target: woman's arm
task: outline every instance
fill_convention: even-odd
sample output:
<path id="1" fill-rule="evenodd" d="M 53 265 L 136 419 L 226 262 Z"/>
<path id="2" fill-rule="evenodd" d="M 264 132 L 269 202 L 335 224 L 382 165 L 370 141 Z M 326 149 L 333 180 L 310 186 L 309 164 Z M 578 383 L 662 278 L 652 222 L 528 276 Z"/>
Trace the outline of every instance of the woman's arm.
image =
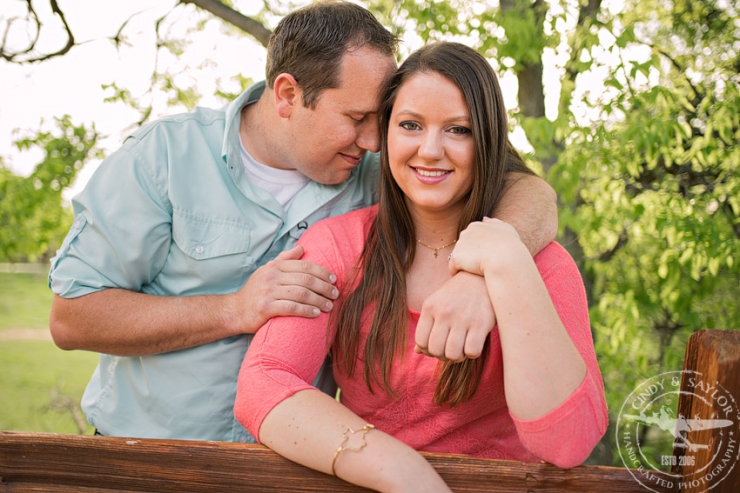
<path id="1" fill-rule="evenodd" d="M 347 432 L 348 428 L 359 431 L 368 423 L 335 400 L 310 386 L 326 355 L 333 333 L 327 333 L 329 314 L 321 313 L 317 318 L 283 317 L 274 318 L 258 331 L 248 351 L 240 371 L 234 411 L 237 419 L 260 441 L 287 458 L 330 475 L 334 461 L 336 474 L 347 481 L 380 491 L 395 492 L 446 492 L 450 491 L 428 462 L 410 447 L 377 429 L 355 433 Z M 305 248 L 304 260 L 313 261 L 337 274 L 337 287 L 341 290 L 365 243 L 365 235 L 362 226 L 375 215 L 358 211 L 351 215 L 322 222 L 309 229 L 300 241 Z M 345 449 L 334 458 L 336 451 L 342 446 L 345 433 L 347 437 Z M 358 448 L 363 443 L 367 444 L 357 452 L 346 448 Z"/>
<path id="2" fill-rule="evenodd" d="M 461 361 L 465 358 L 476 358 L 481 354 L 485 340 L 496 323 L 496 315 L 490 303 L 483 278 L 463 272 L 458 272 L 424 302 L 417 328 L 417 340 L 422 344 L 416 348 L 421 353 L 454 361 Z M 506 187 L 493 216 L 514 226 L 532 256 L 538 253 L 556 237 L 558 226 L 556 194 L 546 181 L 536 176 L 517 172 L 508 172 L 506 178 Z M 426 342 L 434 332 L 449 333 L 455 332 L 465 334 L 457 337 L 466 340 L 463 348 L 456 345 L 445 346 L 434 352 L 426 351 Z M 494 257 L 500 255 L 493 242 L 488 249 L 488 255 Z"/>
<path id="3" fill-rule="evenodd" d="M 359 451 L 345 450 L 338 455 L 334 464 L 337 476 L 352 483 L 383 492 L 446 492 L 450 491 L 428 462 L 410 447 L 375 428 L 363 434 L 360 430 L 368 423 L 335 400 L 310 386 L 327 352 L 327 338 L 326 329 L 329 319 L 328 314 L 321 314 L 318 318 L 276 317 L 258 331 L 248 351 L 240 371 L 234 412 L 237 419 L 262 443 L 289 459 L 330 475 L 335 453 L 342 446 L 345 433 L 348 440 L 344 447 L 357 448 L 366 443 Z M 348 432 L 349 427 L 359 433 Z"/>
<path id="4" fill-rule="evenodd" d="M 318 391 L 306 390 L 297 393 L 278 404 L 265 418 L 259 431 L 260 441 L 284 457 L 324 473 L 332 474 L 332 463 L 337 476 L 351 483 L 382 492 L 450 492 L 448 488 L 436 472 L 424 458 L 409 446 L 377 429 L 371 429 L 365 433 L 363 428 L 367 423 L 332 398 Z M 335 454 L 343 442 L 345 434 L 348 440 L 334 461 Z"/>
<path id="5" fill-rule="evenodd" d="M 583 461 L 606 429 L 606 409 L 603 396 L 603 388 L 590 334 L 585 293 L 575 264 L 559 245 L 552 245 L 538 257 L 539 268 L 511 226 L 496 219 L 473 224 L 461 236 L 450 261 L 450 271 L 464 270 L 484 276 L 491 300 L 497 314 L 504 369 L 504 381 L 507 403 L 525 446 L 545 460 L 567 467 Z M 493 258 L 487 252 L 494 240 L 500 255 Z M 548 446 L 541 446 L 535 443 L 543 440 L 540 431 L 546 431 Z M 531 445 L 523 429 L 526 434 L 538 435 Z M 540 268 L 547 270 L 547 285 L 543 279 Z"/>
<path id="6" fill-rule="evenodd" d="M 240 371 L 234 412 L 237 419 L 262 443 L 289 459 L 330 475 L 335 452 L 341 447 L 345 433 L 349 439 L 345 447 L 358 448 L 363 442 L 363 433 L 347 432 L 348 428 L 359 431 L 368 423 L 335 400 L 310 386 L 327 353 L 327 326 L 330 316 L 323 313 L 315 319 L 305 319 L 297 317 L 276 317 L 258 331 L 250 346 Z M 364 434 L 365 446 L 358 451 L 344 450 L 336 457 L 335 470 L 338 477 L 358 485 L 384 492 L 446 492 L 450 491 L 428 462 L 418 453 L 398 440 L 375 428 Z"/>

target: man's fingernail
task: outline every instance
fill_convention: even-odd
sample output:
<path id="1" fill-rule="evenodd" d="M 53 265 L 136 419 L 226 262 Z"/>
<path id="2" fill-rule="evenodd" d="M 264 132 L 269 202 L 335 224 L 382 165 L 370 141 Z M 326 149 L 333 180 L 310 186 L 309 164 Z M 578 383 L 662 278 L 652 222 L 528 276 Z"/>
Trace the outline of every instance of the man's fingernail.
<path id="1" fill-rule="evenodd" d="M 334 274 L 330 274 L 330 282 L 332 283 L 336 282 L 337 279 L 335 275 Z"/>
<path id="2" fill-rule="evenodd" d="M 312 312 L 314 316 L 318 316 L 320 314 L 320 310 L 318 308 L 314 308 L 313 307 Z"/>
<path id="3" fill-rule="evenodd" d="M 327 301 L 325 305 L 326 309 L 327 310 L 331 310 L 333 307 L 333 303 L 331 301 Z"/>
<path id="4" fill-rule="evenodd" d="M 334 288 L 332 291 L 332 296 L 334 297 L 338 297 L 339 294 L 338 289 Z"/>

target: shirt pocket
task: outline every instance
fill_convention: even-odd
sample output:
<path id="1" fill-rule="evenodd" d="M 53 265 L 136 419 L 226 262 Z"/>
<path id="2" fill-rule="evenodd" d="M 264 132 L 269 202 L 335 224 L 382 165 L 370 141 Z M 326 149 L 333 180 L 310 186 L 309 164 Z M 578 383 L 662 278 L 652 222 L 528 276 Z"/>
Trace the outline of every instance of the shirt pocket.
<path id="1" fill-rule="evenodd" d="M 162 273 L 165 277 L 176 281 L 177 285 L 167 290 L 185 294 L 227 293 L 235 291 L 243 286 L 254 262 L 250 255 L 251 229 L 249 224 L 232 220 L 201 216 L 178 210 L 173 211 L 172 228 L 173 245 Z"/>

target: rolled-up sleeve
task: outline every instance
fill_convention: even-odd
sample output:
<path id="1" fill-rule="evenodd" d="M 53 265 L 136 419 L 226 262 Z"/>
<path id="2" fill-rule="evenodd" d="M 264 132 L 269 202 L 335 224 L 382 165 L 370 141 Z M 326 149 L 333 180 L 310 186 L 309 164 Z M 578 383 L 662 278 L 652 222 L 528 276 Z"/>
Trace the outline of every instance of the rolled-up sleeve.
<path id="1" fill-rule="evenodd" d="M 161 151 L 151 137 L 143 141 L 130 137 L 123 147 L 107 158 L 97 170 L 83 191 L 73 199 L 74 223 L 57 254 L 51 261 L 49 285 L 53 292 L 65 298 L 74 298 L 107 288 L 121 288 L 136 291 L 156 277 L 166 259 L 171 240 L 171 208 L 166 197 L 166 171 L 154 167 L 167 168 L 165 152 Z"/>

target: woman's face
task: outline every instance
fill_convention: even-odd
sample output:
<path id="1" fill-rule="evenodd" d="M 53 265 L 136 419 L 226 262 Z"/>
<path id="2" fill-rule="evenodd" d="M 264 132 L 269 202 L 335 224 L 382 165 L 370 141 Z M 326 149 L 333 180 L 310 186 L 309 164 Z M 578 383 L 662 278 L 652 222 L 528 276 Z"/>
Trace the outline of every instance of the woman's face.
<path id="1" fill-rule="evenodd" d="M 464 199 L 472 188 L 474 170 L 474 141 L 471 131 L 470 115 L 461 90 L 451 81 L 435 72 L 414 74 L 400 88 L 389 119 L 388 140 L 388 150 L 390 169 L 395 180 L 405 195 L 412 214 L 427 213 L 459 214 L 464 206 Z"/>

